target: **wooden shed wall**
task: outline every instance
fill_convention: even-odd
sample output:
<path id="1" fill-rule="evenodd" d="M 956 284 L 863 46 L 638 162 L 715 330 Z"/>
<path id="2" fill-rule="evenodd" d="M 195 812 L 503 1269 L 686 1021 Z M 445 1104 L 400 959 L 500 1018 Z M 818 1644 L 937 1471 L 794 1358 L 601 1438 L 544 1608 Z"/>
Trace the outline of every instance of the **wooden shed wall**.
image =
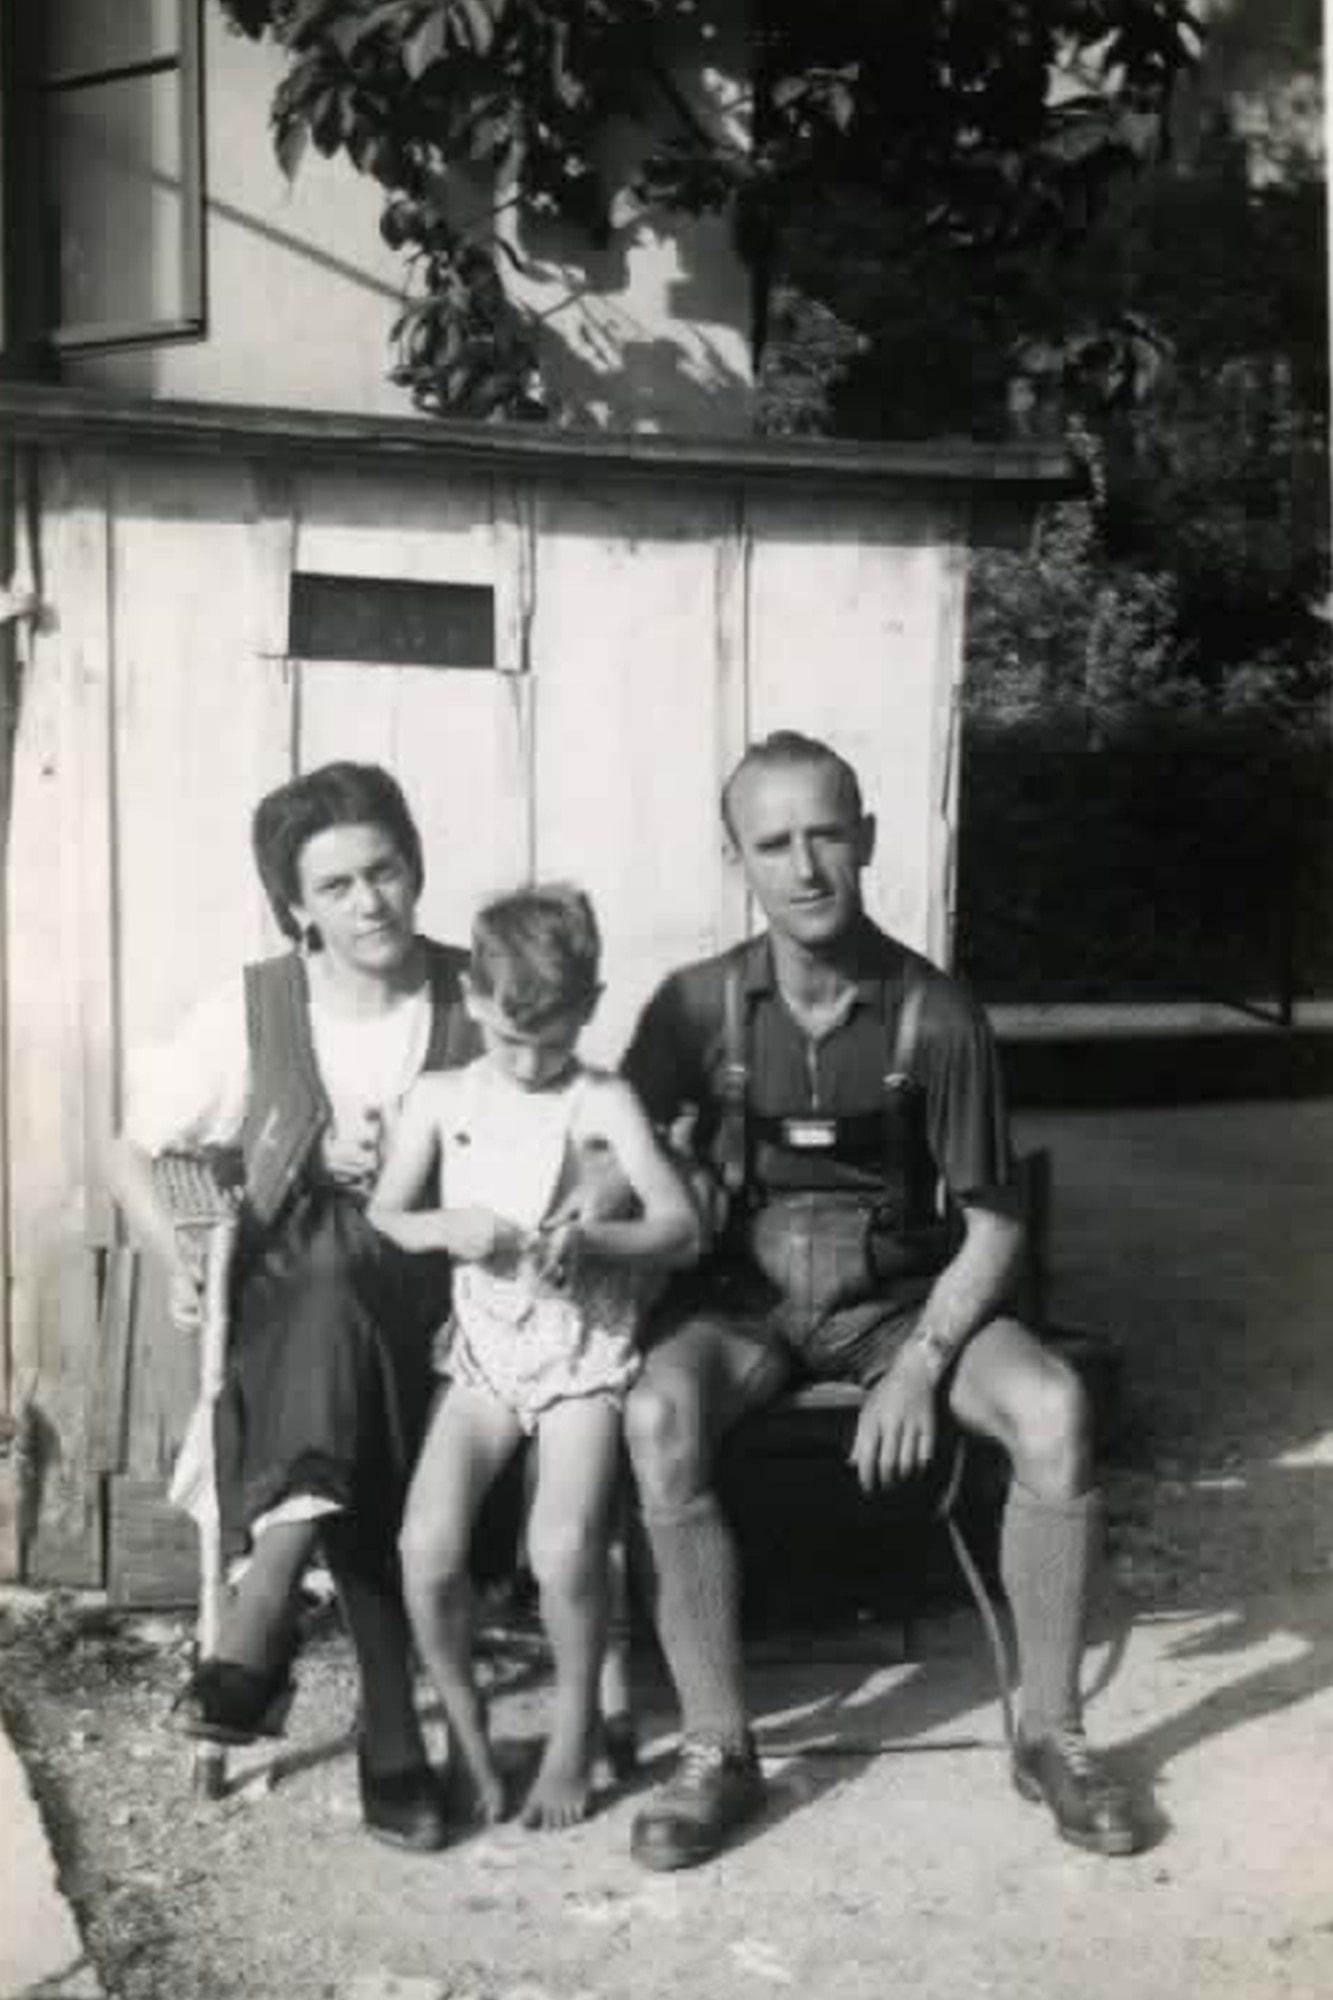
<path id="1" fill-rule="evenodd" d="M 964 562 L 962 503 L 800 495 L 599 474 L 563 484 L 480 474 L 292 472 L 234 457 L 201 459 L 48 450 L 41 458 L 41 573 L 48 618 L 34 641 L 16 748 L 9 892 L 14 1377 L 35 1384 L 45 1447 L 31 1575 L 77 1582 L 100 1578 L 99 1484 L 88 1450 L 97 1368 L 95 1265 L 88 1246 L 113 1230 L 99 1178 L 99 1149 L 122 1103 L 128 1050 L 164 1033 L 197 994 L 276 940 L 248 859 L 249 814 L 261 792 L 334 755 L 380 759 L 398 774 L 422 823 L 428 865 L 422 923 L 437 934 L 461 939 L 478 896 L 532 872 L 577 877 L 593 892 L 607 937 L 607 998 L 590 1042 L 613 1057 L 650 985 L 670 965 L 719 947 L 745 929 L 744 896 L 723 855 L 717 785 L 749 737 L 782 725 L 826 733 L 858 763 L 882 828 L 871 903 L 893 930 L 938 952 L 944 941 L 950 700 L 958 672 Z M 295 570 L 492 586 L 497 629 L 495 667 L 433 669 L 288 657 L 290 581 Z M 151 1462 L 127 1463 L 131 1476 L 155 1477 L 178 1420 L 154 1401 L 138 1431 Z"/>

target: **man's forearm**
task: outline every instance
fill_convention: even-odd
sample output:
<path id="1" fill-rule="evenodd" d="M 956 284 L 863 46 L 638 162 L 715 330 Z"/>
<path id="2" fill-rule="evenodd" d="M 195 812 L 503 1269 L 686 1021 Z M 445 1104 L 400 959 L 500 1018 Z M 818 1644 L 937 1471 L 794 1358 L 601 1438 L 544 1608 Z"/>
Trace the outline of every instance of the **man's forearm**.
<path id="1" fill-rule="evenodd" d="M 1008 1300 L 1021 1265 L 1024 1226 L 1018 1216 L 1005 1210 L 971 1207 L 966 1210 L 966 1234 L 962 1246 L 937 1279 L 924 1304 L 914 1342 L 931 1357 L 940 1374 L 980 1328 L 996 1316 Z"/>

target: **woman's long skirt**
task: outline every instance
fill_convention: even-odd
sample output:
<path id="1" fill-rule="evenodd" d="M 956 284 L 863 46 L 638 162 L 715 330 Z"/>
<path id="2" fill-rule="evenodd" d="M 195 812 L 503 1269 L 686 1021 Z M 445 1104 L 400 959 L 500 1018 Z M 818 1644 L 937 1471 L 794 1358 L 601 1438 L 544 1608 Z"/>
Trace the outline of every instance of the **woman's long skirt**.
<path id="1" fill-rule="evenodd" d="M 270 1231 L 242 1239 L 234 1282 L 227 1376 L 217 1410 L 215 1445 L 224 1547 L 229 1556 L 246 1547 L 255 1520 L 294 1495 L 312 1495 L 354 1515 L 363 1534 L 392 1546 L 433 1396 L 432 1342 L 449 1310 L 449 1260 L 442 1254 L 404 1252 L 373 1228 L 357 1203 L 331 1187 L 313 1186 L 298 1192 Z"/>

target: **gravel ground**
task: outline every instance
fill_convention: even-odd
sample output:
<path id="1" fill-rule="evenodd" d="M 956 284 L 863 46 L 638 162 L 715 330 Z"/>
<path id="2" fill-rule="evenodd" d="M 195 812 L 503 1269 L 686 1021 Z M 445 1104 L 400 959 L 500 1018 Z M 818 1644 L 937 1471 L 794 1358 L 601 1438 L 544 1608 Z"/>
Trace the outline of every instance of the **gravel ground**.
<path id="1" fill-rule="evenodd" d="M 754 1675 L 775 1802 L 759 1828 L 725 1863 L 672 1879 L 643 1875 L 625 1853 L 632 1798 L 609 1798 L 587 1825 L 565 1836 L 469 1835 L 440 1857 L 400 1857 L 360 1833 L 350 1744 L 355 1682 L 345 1642 L 326 1613 L 313 1618 L 289 1739 L 233 1758 L 233 1792 L 212 1806 L 190 1796 L 187 1752 L 160 1725 L 189 1650 L 183 1621 L 116 1618 L 58 1596 L 0 1608 L 0 1682 L 6 1715 L 36 1785 L 77 1915 L 110 1994 L 142 2000 L 646 2000 L 690 1990 L 703 2000 L 798 1983 L 824 2000 L 879 2000 L 887 1977 L 927 2000 L 978 1993 L 1097 2000 L 1104 1994 L 1319 1999 L 1333 1988 L 1333 1898 L 1323 1834 L 1300 1787 L 1333 1750 L 1333 1356 L 1325 1332 L 1333 1253 L 1325 1221 L 1333 1164 L 1333 1103 L 1028 1119 L 1024 1137 L 1058 1147 L 1056 1307 L 1061 1316 L 1117 1329 L 1127 1348 L 1134 1406 L 1110 1477 L 1115 1633 L 1094 1659 L 1094 1678 L 1110 1680 L 1113 1734 L 1166 1778 L 1162 1838 L 1146 1856 L 1110 1870 L 1064 1850 L 1008 1793 L 999 1754 L 999 1724 L 974 1628 L 960 1616 L 929 1626 L 925 1670 L 899 1665 L 895 1633 L 871 1624 L 762 1647 Z M 530 1756 L 543 1723 L 544 1657 L 530 1629 L 507 1613 L 486 1654 L 498 1731 L 516 1762 Z M 669 1711 L 651 1660 L 640 1662 L 649 1754 L 666 1754 Z M 1151 1639 L 1153 1676 L 1130 1675 L 1138 1633 Z"/>

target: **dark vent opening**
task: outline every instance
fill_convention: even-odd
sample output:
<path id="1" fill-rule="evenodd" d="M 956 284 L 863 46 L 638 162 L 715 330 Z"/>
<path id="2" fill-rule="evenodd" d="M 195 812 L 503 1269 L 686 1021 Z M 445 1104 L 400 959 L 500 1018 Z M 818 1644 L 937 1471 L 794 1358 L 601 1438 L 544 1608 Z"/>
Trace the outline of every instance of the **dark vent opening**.
<path id="1" fill-rule="evenodd" d="M 434 583 L 302 572 L 292 578 L 288 654 L 299 659 L 486 669 L 495 665 L 494 593 L 490 587 L 470 584 Z"/>

